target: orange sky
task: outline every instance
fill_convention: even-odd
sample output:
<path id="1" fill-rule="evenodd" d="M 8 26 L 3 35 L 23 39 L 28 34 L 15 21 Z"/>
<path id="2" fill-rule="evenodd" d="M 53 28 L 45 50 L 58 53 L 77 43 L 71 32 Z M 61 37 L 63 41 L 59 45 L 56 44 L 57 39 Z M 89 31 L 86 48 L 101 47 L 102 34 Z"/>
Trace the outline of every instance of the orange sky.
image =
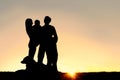
<path id="1" fill-rule="evenodd" d="M 120 38 L 120 23 L 119 25 L 120 17 L 120 13 L 119 9 L 120 5 L 118 4 L 120 1 L 116 0 L 112 1 L 113 0 L 108 0 L 104 1 L 104 0 L 99 1 L 93 0 L 91 2 L 88 0 L 63 0 L 59 1 L 51 0 L 51 2 L 46 0 L 41 1 L 37 0 L 31 1 L 33 0 L 26 1 L 28 0 L 19 0 L 21 1 L 13 0 L 9 1 L 5 0 L 4 1 L 0 1 L 0 13 L 1 11 L 0 20 L 0 37 L 1 35 L 0 42 L 1 46 L 0 47 L 0 71 L 14 71 L 25 68 L 25 65 L 20 63 L 20 62 L 28 53 L 28 43 L 29 39 L 25 31 L 25 28 L 24 23 L 26 18 L 31 17 L 33 20 L 38 19 L 41 21 L 41 25 L 43 25 L 43 20 L 45 15 L 51 16 L 52 20 L 51 25 L 54 25 L 57 31 L 58 35 L 58 42 L 57 44 L 59 57 L 58 55 L 58 68 L 60 71 L 67 72 L 72 72 L 76 71 L 80 72 L 101 71 L 120 71 Z M 37 53 L 36 51 L 35 59 L 37 62 Z M 46 63 L 46 57 L 43 62 Z"/>

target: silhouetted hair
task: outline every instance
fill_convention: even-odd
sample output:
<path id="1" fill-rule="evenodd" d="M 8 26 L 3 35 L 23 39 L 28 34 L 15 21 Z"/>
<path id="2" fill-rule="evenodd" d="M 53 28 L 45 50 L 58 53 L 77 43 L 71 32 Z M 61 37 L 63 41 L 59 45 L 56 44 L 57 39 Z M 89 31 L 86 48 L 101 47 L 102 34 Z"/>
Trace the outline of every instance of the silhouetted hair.
<path id="1" fill-rule="evenodd" d="M 45 24 L 49 24 L 51 22 L 51 18 L 49 16 L 45 16 L 44 20 Z"/>
<path id="2" fill-rule="evenodd" d="M 25 22 L 26 27 L 28 25 L 32 25 L 32 19 L 31 18 L 27 18 Z"/>

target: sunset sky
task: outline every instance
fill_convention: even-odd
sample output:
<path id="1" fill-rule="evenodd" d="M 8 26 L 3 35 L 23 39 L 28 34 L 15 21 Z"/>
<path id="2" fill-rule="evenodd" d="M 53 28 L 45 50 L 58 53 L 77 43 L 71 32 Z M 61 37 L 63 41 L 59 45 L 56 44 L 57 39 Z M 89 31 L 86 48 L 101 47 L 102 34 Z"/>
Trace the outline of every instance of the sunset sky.
<path id="1" fill-rule="evenodd" d="M 58 70 L 64 72 L 77 72 L 108 71 L 120 71 L 120 0 L 0 0 L 0 71 L 14 71 L 22 69 L 25 69 L 25 65 L 20 63 L 20 62 L 24 57 L 28 55 L 28 46 L 29 38 L 26 33 L 25 28 L 25 19 L 28 18 L 32 18 L 33 20 L 38 19 L 41 21 L 41 25 L 44 25 L 43 20 L 44 20 L 44 16 L 50 16 L 52 19 L 51 25 L 55 26 L 58 36 L 58 41 L 57 45 L 58 51 Z M 37 61 L 37 51 L 34 59 Z M 46 65 L 46 58 L 44 58 L 44 62 Z"/>

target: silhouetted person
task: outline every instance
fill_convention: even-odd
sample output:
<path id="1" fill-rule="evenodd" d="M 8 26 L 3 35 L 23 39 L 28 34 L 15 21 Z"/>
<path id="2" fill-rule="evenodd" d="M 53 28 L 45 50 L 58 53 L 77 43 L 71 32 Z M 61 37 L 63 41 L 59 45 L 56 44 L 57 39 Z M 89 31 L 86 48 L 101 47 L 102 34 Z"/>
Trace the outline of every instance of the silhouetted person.
<path id="1" fill-rule="evenodd" d="M 28 43 L 29 49 L 29 51 L 28 56 L 32 59 L 34 59 L 35 51 L 36 51 L 36 47 L 40 44 L 40 40 L 41 30 L 40 21 L 39 20 L 35 20 L 35 24 L 36 25 L 32 26 L 33 23 L 31 18 L 27 18 L 25 22 L 26 30 L 26 31 L 28 35 L 30 40 L 29 41 L 29 45 Z"/>
<path id="2" fill-rule="evenodd" d="M 49 16 L 45 16 L 44 21 L 45 24 L 42 28 L 42 36 L 39 50 L 38 59 L 38 63 L 41 63 L 43 59 L 44 55 L 45 51 L 46 52 L 47 58 L 47 65 L 49 68 L 54 70 L 57 71 L 57 62 L 58 56 L 57 45 L 56 44 L 58 40 L 58 37 L 54 26 L 50 25 L 51 19 Z"/>

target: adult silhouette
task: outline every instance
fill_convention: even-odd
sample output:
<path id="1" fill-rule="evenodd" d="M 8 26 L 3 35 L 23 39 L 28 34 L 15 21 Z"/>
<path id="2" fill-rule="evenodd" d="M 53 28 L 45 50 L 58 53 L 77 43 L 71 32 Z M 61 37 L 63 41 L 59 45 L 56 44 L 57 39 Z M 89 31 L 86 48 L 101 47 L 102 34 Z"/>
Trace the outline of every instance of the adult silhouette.
<path id="1" fill-rule="evenodd" d="M 42 36 L 39 50 L 38 59 L 38 63 L 40 63 L 41 65 L 44 55 L 45 51 L 46 52 L 47 58 L 47 66 L 51 69 L 55 69 L 53 70 L 57 71 L 57 61 L 58 57 L 57 44 L 56 44 L 58 40 L 58 38 L 56 30 L 54 26 L 50 25 L 51 19 L 49 16 L 45 16 L 44 21 L 44 26 L 42 28 Z"/>
<path id="2" fill-rule="evenodd" d="M 35 25 L 32 26 L 33 22 L 31 18 L 27 18 L 25 22 L 26 31 L 28 35 L 30 40 L 29 41 L 29 45 L 28 43 L 29 49 L 29 51 L 28 56 L 32 59 L 34 59 L 34 55 L 36 50 L 36 48 L 40 43 L 41 27 L 40 22 L 39 20 L 35 20 Z"/>

